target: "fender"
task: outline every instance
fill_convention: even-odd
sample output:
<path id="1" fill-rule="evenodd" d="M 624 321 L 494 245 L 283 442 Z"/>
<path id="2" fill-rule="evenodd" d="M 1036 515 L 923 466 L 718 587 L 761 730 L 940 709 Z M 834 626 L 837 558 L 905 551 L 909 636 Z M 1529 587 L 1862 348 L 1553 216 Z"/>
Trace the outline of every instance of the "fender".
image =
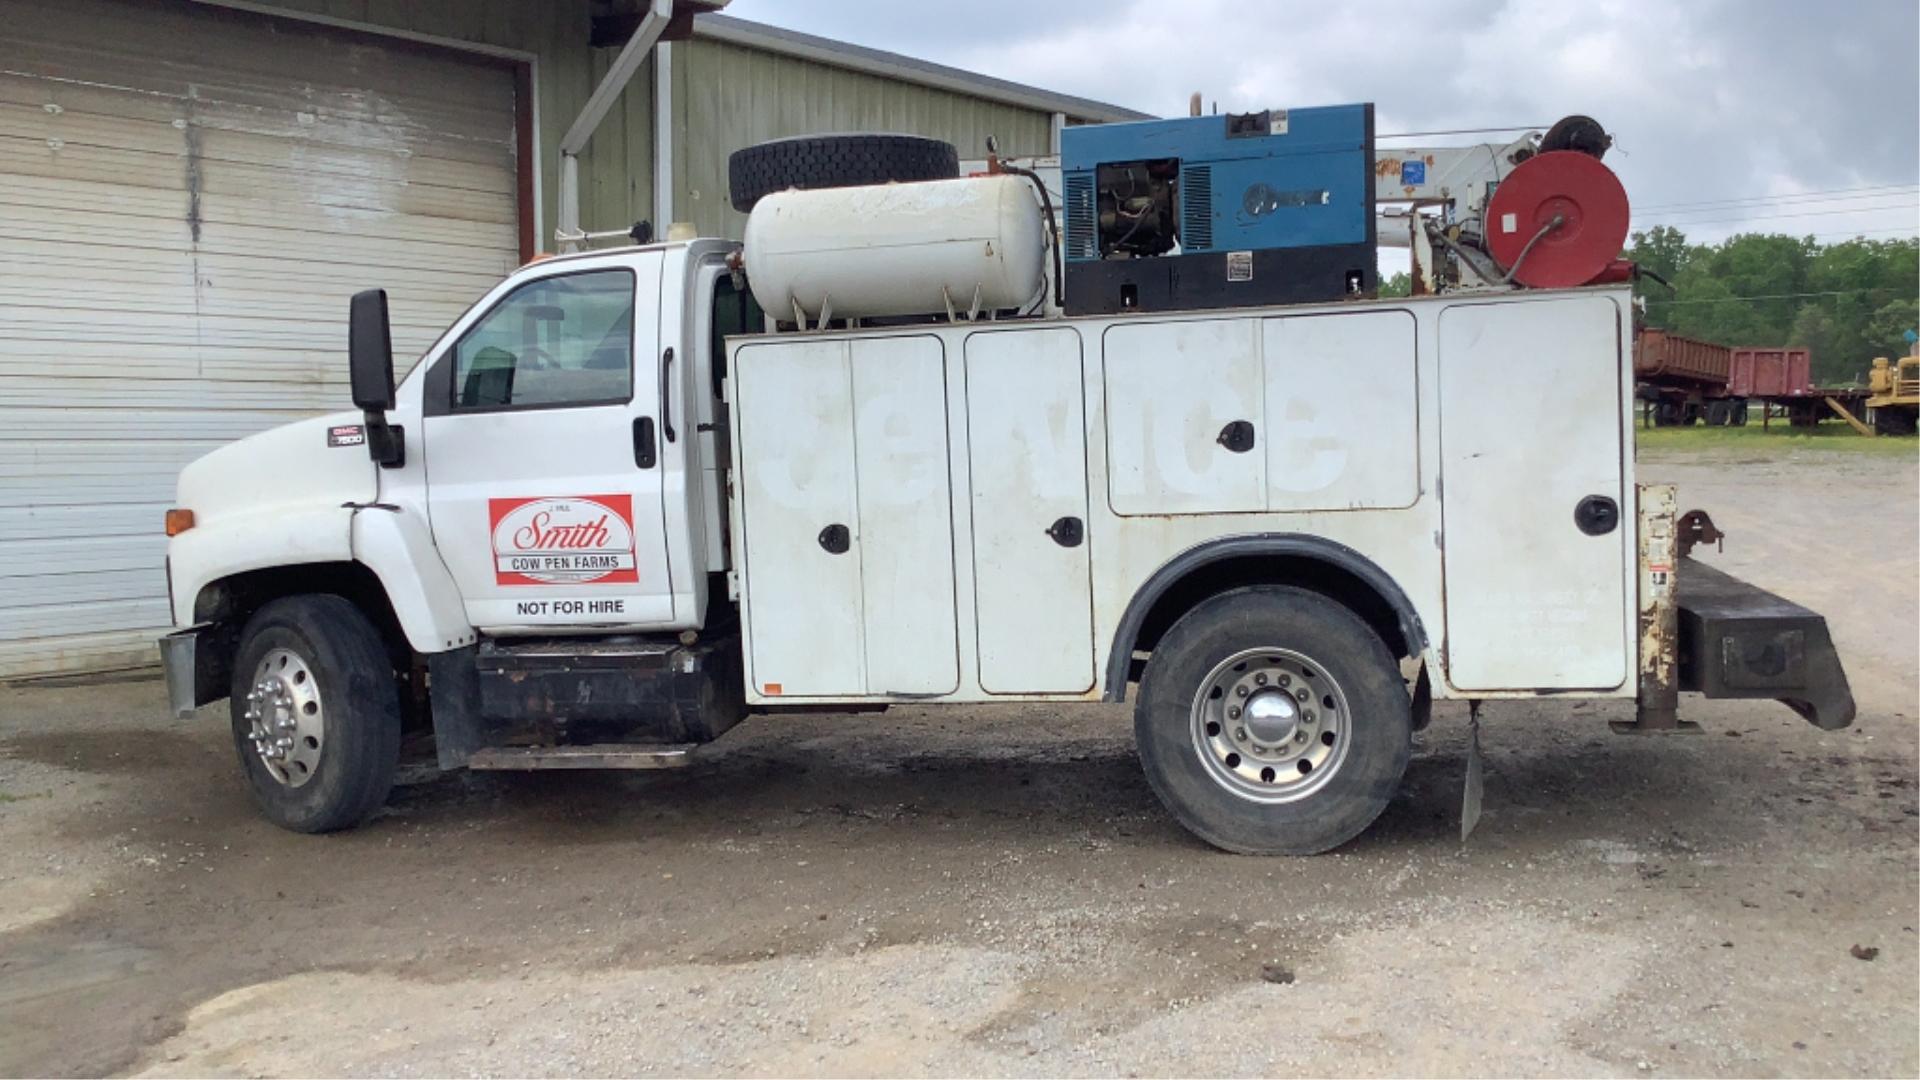
<path id="1" fill-rule="evenodd" d="M 196 600 L 209 583 L 243 573 L 277 567 L 351 560 L 351 510 L 339 506 L 297 506 L 270 506 L 255 512 L 224 515 L 215 523 L 191 529 L 169 540 L 168 555 L 173 621 L 180 628 L 194 625 Z"/>
<path id="2" fill-rule="evenodd" d="M 1170 588 L 1196 570 L 1221 560 L 1258 556 L 1302 558 L 1321 562 L 1348 572 L 1378 594 L 1395 613 L 1402 636 L 1415 652 L 1423 651 L 1428 643 L 1424 628 L 1411 602 L 1390 575 L 1357 551 L 1331 540 L 1305 534 L 1265 533 L 1220 538 L 1199 544 L 1178 554 L 1154 572 L 1136 592 L 1122 616 L 1111 645 L 1104 684 L 1104 701 L 1123 702 L 1131 666 L 1133 649 L 1149 611 Z"/>
<path id="3" fill-rule="evenodd" d="M 372 570 L 380 582 L 411 648 L 423 654 L 437 653 L 473 644 L 477 633 L 468 621 L 458 588 L 435 546 L 425 517 L 409 508 L 384 504 L 371 504 L 352 510 L 352 558 Z"/>

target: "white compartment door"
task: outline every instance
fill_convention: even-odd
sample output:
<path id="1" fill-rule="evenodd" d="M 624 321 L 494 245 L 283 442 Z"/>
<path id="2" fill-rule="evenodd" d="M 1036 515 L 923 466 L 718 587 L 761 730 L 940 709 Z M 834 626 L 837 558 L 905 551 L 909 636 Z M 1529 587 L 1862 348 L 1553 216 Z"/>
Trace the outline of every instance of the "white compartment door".
<path id="1" fill-rule="evenodd" d="M 850 342 L 854 411 L 859 554 L 863 597 L 862 629 L 868 694 L 878 696 L 947 694 L 958 688 L 958 658 L 944 355 L 942 340 L 931 335 Z"/>
<path id="2" fill-rule="evenodd" d="M 853 404 L 848 351 L 845 341 L 743 345 L 736 354 L 733 373 L 740 451 L 738 482 L 742 484 L 740 534 L 744 539 L 748 676 L 759 693 L 770 696 L 838 696 L 862 694 L 865 687 L 860 560 L 854 549 L 857 514 Z"/>
<path id="3" fill-rule="evenodd" d="M 1185 514 L 1258 511 L 1265 508 L 1267 419 L 1263 414 L 1260 326 L 1254 319 L 1238 319 L 1121 324 L 1108 329 L 1102 338 L 1107 426 L 1109 505 L 1118 515 Z M 1239 424 L 1238 439 L 1229 436 L 1228 427 Z"/>
<path id="4" fill-rule="evenodd" d="M 1443 312 L 1438 326 L 1448 674 L 1453 685 L 1464 690 L 1605 689 L 1617 687 L 1628 678 L 1630 646 L 1626 600 L 1633 514 L 1623 490 L 1620 310 L 1606 297 L 1457 306 Z M 1618 524 L 1595 536 L 1576 523 L 1576 507 L 1587 498 L 1613 501 Z"/>
<path id="5" fill-rule="evenodd" d="M 965 342 L 967 429 L 980 684 L 989 693 L 1085 692 L 1094 685 L 1089 548 L 1086 531 L 1087 495 L 1081 340 L 1075 329 L 1064 328 L 974 333 Z"/>

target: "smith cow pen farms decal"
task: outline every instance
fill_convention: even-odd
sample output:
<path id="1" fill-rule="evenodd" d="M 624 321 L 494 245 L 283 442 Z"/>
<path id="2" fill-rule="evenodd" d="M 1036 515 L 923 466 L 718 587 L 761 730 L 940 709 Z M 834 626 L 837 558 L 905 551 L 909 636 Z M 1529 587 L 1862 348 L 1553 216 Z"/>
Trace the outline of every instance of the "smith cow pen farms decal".
<path id="1" fill-rule="evenodd" d="M 489 508 L 498 585 L 630 584 L 638 582 L 630 494 L 490 499 Z"/>

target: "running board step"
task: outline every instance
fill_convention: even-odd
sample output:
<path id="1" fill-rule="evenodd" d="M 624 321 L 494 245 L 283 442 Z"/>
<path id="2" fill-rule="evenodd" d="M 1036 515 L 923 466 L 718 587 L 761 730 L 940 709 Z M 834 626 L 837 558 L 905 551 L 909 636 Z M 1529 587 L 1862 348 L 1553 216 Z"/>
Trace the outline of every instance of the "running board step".
<path id="1" fill-rule="evenodd" d="M 490 747 L 476 750 L 467 761 L 467 768 L 479 770 L 620 769 L 668 769 L 684 767 L 693 763 L 695 751 L 700 744 L 642 745 L 615 743 L 560 746 L 520 747 Z"/>

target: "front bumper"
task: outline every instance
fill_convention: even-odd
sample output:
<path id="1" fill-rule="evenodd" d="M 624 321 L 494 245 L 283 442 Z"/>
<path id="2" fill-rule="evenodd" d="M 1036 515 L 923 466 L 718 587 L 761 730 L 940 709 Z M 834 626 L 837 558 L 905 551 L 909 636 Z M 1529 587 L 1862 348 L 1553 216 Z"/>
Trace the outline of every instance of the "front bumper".
<path id="1" fill-rule="evenodd" d="M 1713 698 L 1777 699 L 1816 726 L 1830 731 L 1851 725 L 1857 709 L 1823 616 L 1691 558 L 1680 558 L 1677 579 L 1679 688 Z"/>
<path id="2" fill-rule="evenodd" d="M 227 698 L 230 692 L 231 666 L 235 643 L 233 630 L 221 623 L 212 623 L 169 634 L 158 640 L 167 686 L 170 711 L 179 719 L 190 718 L 198 707 Z"/>

